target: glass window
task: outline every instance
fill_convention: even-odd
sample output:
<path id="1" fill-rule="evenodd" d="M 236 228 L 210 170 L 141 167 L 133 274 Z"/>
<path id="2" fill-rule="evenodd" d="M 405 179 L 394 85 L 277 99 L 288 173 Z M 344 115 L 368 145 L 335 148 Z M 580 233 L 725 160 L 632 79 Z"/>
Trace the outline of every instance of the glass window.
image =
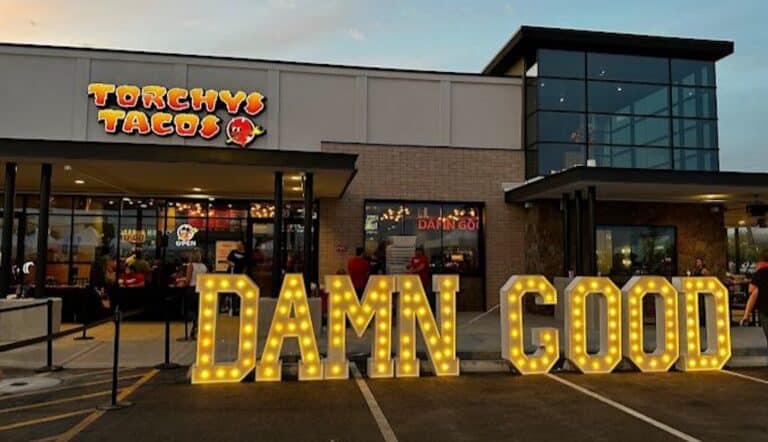
<path id="1" fill-rule="evenodd" d="M 715 67 L 714 62 L 697 60 L 677 59 L 671 59 L 672 83 L 677 84 L 693 86 L 715 86 Z"/>
<path id="2" fill-rule="evenodd" d="M 673 142 L 676 147 L 707 148 L 717 148 L 717 121 L 712 120 L 673 119 L 673 123 L 674 133 Z"/>
<path id="3" fill-rule="evenodd" d="M 589 81 L 588 86 L 588 103 L 590 112 L 605 113 L 614 113 L 648 115 L 669 115 L 669 90 L 667 86 L 622 83 Z"/>
<path id="4" fill-rule="evenodd" d="M 403 234 L 407 236 L 411 236 L 415 237 L 415 243 L 416 247 L 423 247 L 426 255 L 429 259 L 430 269 L 430 275 L 442 268 L 441 264 L 442 258 L 442 234 L 444 217 L 443 219 L 442 208 L 440 204 L 417 203 L 408 203 L 404 205 L 408 209 L 403 218 Z"/>
<path id="5" fill-rule="evenodd" d="M 711 171 L 718 170 L 718 150 L 688 149 L 675 149 L 675 161 L 676 169 L 681 170 L 690 170 Z"/>
<path id="6" fill-rule="evenodd" d="M 543 49 L 538 49 L 538 63 L 539 67 L 538 74 L 540 77 L 545 76 L 550 76 L 576 78 L 584 78 L 585 68 L 584 70 L 585 56 L 583 52 L 557 50 Z"/>
<path id="7" fill-rule="evenodd" d="M 593 79 L 635 81 L 641 82 L 664 83 L 669 83 L 669 68 L 668 59 L 664 58 L 659 58 L 638 56 L 596 53 L 587 53 L 588 67 L 588 78 Z"/>
<path id="8" fill-rule="evenodd" d="M 672 102 L 673 116 L 686 117 L 711 118 L 716 118 L 715 90 L 710 88 L 682 87 L 672 87 Z"/>
<path id="9" fill-rule="evenodd" d="M 480 248 L 480 239 L 479 235 L 481 210 L 478 206 L 470 204 L 444 204 L 442 209 L 444 220 L 442 227 L 443 232 L 442 245 L 443 261 L 442 265 L 443 271 L 448 272 L 466 274 L 478 273 L 481 269 L 479 252 Z"/>
<path id="10" fill-rule="evenodd" d="M 537 88 L 538 94 L 538 109 L 549 110 L 583 111 L 585 107 L 584 101 L 585 97 L 585 89 L 583 81 L 575 80 L 549 79 L 539 79 Z"/>
<path id="11" fill-rule="evenodd" d="M 676 268 L 676 233 L 674 227 L 640 226 L 597 226 L 596 239 L 596 249 L 598 269 L 600 274 L 627 279 L 634 275 L 659 275 L 669 277 L 677 273 Z"/>
<path id="12" fill-rule="evenodd" d="M 542 111 L 537 113 L 538 119 L 538 142 L 561 142 L 586 143 L 586 135 L 585 118 L 584 114 L 557 112 L 546 112 Z"/>
<path id="13" fill-rule="evenodd" d="M 589 125 L 591 136 L 590 142 L 598 144 L 616 144 L 646 146 L 670 146 L 669 127 L 669 119 L 665 118 L 634 116 L 612 115 L 589 115 Z"/>
<path id="14" fill-rule="evenodd" d="M 589 153 L 590 159 L 594 159 L 599 167 L 607 167 L 636 168 L 657 169 L 668 169 L 672 167 L 672 162 L 671 149 L 667 148 L 650 148 L 640 147 L 606 146 L 598 145 L 596 146 L 590 146 Z"/>
<path id="15" fill-rule="evenodd" d="M 586 161 L 585 158 L 586 146 L 577 144 L 541 144 L 537 146 L 538 152 L 538 171 L 540 175 L 546 175 L 571 167 L 579 165 L 584 165 Z"/>

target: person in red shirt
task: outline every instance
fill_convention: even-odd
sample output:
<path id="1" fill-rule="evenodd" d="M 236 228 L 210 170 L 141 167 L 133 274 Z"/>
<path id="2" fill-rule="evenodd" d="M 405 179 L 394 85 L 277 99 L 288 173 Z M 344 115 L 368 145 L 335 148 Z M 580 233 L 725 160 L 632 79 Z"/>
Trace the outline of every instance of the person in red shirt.
<path id="1" fill-rule="evenodd" d="M 122 286 L 129 288 L 137 288 L 145 286 L 145 277 L 141 272 L 137 272 L 133 264 L 126 267 L 122 280 Z"/>
<path id="2" fill-rule="evenodd" d="M 362 296 L 370 271 L 370 265 L 368 261 L 364 256 L 364 249 L 361 247 L 356 248 L 356 253 L 354 257 L 350 258 L 347 264 L 349 274 L 358 296 Z"/>
<path id="3" fill-rule="evenodd" d="M 410 263 L 406 266 L 406 270 L 419 275 L 421 281 L 425 291 L 431 303 L 431 289 L 429 270 L 429 259 L 425 254 L 423 247 L 417 247 L 415 251 L 415 256 L 411 258 Z"/>

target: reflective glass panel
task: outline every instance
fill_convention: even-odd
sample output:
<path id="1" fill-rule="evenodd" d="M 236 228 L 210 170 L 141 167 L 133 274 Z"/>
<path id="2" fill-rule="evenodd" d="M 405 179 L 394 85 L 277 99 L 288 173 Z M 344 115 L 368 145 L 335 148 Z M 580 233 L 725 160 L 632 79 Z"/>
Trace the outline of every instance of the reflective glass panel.
<path id="1" fill-rule="evenodd" d="M 587 53 L 588 67 L 588 78 L 592 79 L 633 81 L 657 83 L 669 83 L 669 69 L 668 59 L 649 57 L 626 55 L 595 53 Z"/>
<path id="2" fill-rule="evenodd" d="M 552 76 L 574 78 L 584 78 L 585 68 L 584 70 L 585 57 L 583 52 L 557 50 L 541 49 L 538 52 L 538 74 L 540 77 L 545 76 Z"/>
<path id="3" fill-rule="evenodd" d="M 671 59 L 672 83 L 677 84 L 695 86 L 715 86 L 715 67 L 713 62 L 708 61 L 679 59 Z"/>
<path id="4" fill-rule="evenodd" d="M 590 159 L 594 159 L 599 167 L 607 167 L 636 168 L 657 169 L 668 169 L 672 167 L 672 158 L 671 154 L 672 150 L 668 148 L 622 147 L 624 146 L 590 146 L 589 155 Z"/>
<path id="5" fill-rule="evenodd" d="M 596 144 L 617 144 L 647 146 L 669 146 L 670 142 L 669 133 L 669 119 L 665 118 L 615 115 L 589 115 L 589 127 L 592 134 L 591 141 Z"/>
<path id="6" fill-rule="evenodd" d="M 587 133 L 584 114 L 556 112 L 538 112 L 538 142 L 562 142 L 585 143 L 587 139 Z"/>
<path id="7" fill-rule="evenodd" d="M 669 90 L 668 86 L 609 82 L 590 81 L 588 85 L 588 103 L 590 112 L 631 114 L 642 115 L 669 115 Z"/>
<path id="8" fill-rule="evenodd" d="M 546 79 L 538 79 L 538 109 L 549 110 L 582 111 L 586 108 L 584 102 L 585 94 L 585 89 L 583 81 L 576 80 Z"/>
<path id="9" fill-rule="evenodd" d="M 673 116 L 686 117 L 711 118 L 716 118 L 715 89 L 707 88 L 685 87 L 672 87 L 672 102 Z"/>
<path id="10" fill-rule="evenodd" d="M 717 148 L 717 120 L 678 119 L 673 119 L 674 134 L 673 141 L 675 147 L 708 148 Z"/>
<path id="11" fill-rule="evenodd" d="M 679 170 L 688 170 L 713 171 L 718 169 L 718 151 L 716 150 L 688 149 L 675 149 L 675 168 Z"/>

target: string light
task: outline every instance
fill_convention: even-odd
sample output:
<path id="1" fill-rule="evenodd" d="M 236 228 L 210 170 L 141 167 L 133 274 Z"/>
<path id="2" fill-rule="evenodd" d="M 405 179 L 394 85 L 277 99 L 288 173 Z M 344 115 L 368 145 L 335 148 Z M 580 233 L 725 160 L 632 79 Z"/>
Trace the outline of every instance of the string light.
<path id="1" fill-rule="evenodd" d="M 294 338 L 298 341 L 301 359 L 299 363 L 298 377 L 300 381 L 309 380 L 323 380 L 323 372 L 311 319 L 303 278 L 301 274 L 286 274 L 283 281 L 268 335 L 266 341 L 271 344 L 265 347 L 257 367 L 256 376 L 256 381 L 280 381 L 282 362 L 279 356 L 285 338 Z M 276 346 L 272 346 L 272 342 L 277 342 Z M 292 317 L 291 312 L 295 313 Z"/>
<path id="2" fill-rule="evenodd" d="M 325 379 L 347 379 L 349 374 L 345 343 L 346 333 L 345 323 L 347 316 L 358 338 L 362 338 L 365 331 L 375 317 L 374 336 L 372 343 L 371 355 L 367 362 L 367 373 L 370 378 L 391 378 L 394 374 L 394 366 L 391 356 L 392 296 L 395 286 L 394 276 L 376 275 L 369 277 L 361 303 L 354 294 L 354 287 L 349 275 L 326 276 L 326 287 L 330 287 L 328 309 L 329 313 L 327 358 L 323 361 Z"/>
<path id="3" fill-rule="evenodd" d="M 441 326 L 440 332 L 418 275 L 398 275 L 396 279 L 397 289 L 400 293 L 398 310 L 399 318 L 399 348 L 395 374 L 399 377 L 419 377 L 419 362 L 416 358 L 416 322 L 418 321 L 434 373 L 438 376 L 457 376 L 459 372 L 459 361 L 456 357 L 456 340 L 455 327 L 446 327 L 446 324 L 455 324 L 456 315 L 455 302 L 456 293 L 459 289 L 459 275 L 433 275 L 433 286 L 438 293 L 436 306 Z"/>
<path id="4" fill-rule="evenodd" d="M 199 332 L 198 336 L 196 361 L 192 369 L 192 383 L 225 383 L 240 382 L 255 368 L 256 350 L 256 337 L 258 309 L 259 288 L 246 275 L 212 274 L 203 274 L 198 276 L 196 287 L 206 287 L 202 291 L 200 298 L 199 313 Z M 239 335 L 238 356 L 237 360 L 227 363 L 214 363 L 216 336 L 215 337 L 217 315 L 213 314 L 217 309 L 218 292 L 234 293 L 241 298 L 241 310 L 249 313 L 239 318 Z M 243 293 L 250 293 L 252 296 L 243 296 Z"/>
<path id="5" fill-rule="evenodd" d="M 706 277 L 679 277 L 673 278 L 673 284 L 680 293 L 679 300 L 680 334 L 685 335 L 686 341 L 684 346 L 681 341 L 680 357 L 675 366 L 679 370 L 690 371 L 720 370 L 731 357 L 731 342 L 729 322 L 730 315 L 728 303 L 727 289 L 717 277 L 708 276 Z M 704 303 L 706 319 L 706 351 L 701 351 L 699 298 L 704 296 Z"/>
<path id="6" fill-rule="evenodd" d="M 663 277 L 655 276 L 637 276 L 630 279 L 622 289 L 624 316 L 628 318 L 629 326 L 623 328 L 623 354 L 642 372 L 667 372 L 679 357 L 678 320 L 678 306 L 677 292 L 672 284 Z M 651 353 L 646 353 L 643 347 L 644 337 L 643 314 L 643 301 L 646 296 L 655 296 L 656 349 Z"/>
<path id="7" fill-rule="evenodd" d="M 602 373 L 610 373 L 618 364 L 621 360 L 621 342 L 618 338 L 621 332 L 621 298 L 620 291 L 610 279 L 605 277 L 588 277 L 582 276 L 574 279 L 566 288 L 564 299 L 565 323 L 564 327 L 565 339 L 565 356 L 584 374 Z M 599 339 L 600 347 L 595 354 L 590 354 L 587 350 L 587 324 L 588 320 L 595 321 L 599 324 Z M 587 315 L 588 306 L 586 298 L 590 295 L 597 296 L 599 308 L 598 318 L 592 318 Z"/>
<path id="8" fill-rule="evenodd" d="M 542 275 L 522 275 L 512 277 L 501 287 L 500 294 L 501 347 L 502 357 L 513 365 L 518 372 L 524 375 L 531 374 L 543 374 L 548 373 L 557 361 L 559 356 L 559 337 L 557 328 L 536 328 L 532 330 L 533 343 L 536 349 L 532 354 L 525 354 L 523 326 L 523 300 L 525 295 L 534 294 L 536 303 L 542 305 L 555 305 L 557 301 L 557 293 L 555 287 Z"/>

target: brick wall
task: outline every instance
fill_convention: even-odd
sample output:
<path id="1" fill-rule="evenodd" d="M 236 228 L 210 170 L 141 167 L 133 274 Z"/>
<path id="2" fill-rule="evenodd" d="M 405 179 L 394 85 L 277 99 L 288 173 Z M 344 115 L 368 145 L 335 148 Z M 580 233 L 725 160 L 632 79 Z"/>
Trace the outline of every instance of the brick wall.
<path id="1" fill-rule="evenodd" d="M 713 205 L 695 204 L 662 204 L 619 202 L 598 202 L 596 209 L 597 224 L 606 225 L 643 225 L 676 226 L 677 268 L 678 274 L 684 274 L 687 269 L 693 269 L 694 261 L 697 256 L 702 256 L 713 274 L 722 277 L 726 274 L 726 232 L 724 226 L 723 211 L 712 212 Z M 562 224 L 558 201 L 537 201 L 529 211 L 525 227 L 526 272 L 541 273 L 549 276 L 562 273 Z M 575 232 L 571 224 L 571 253 L 572 267 L 575 266 Z"/>
<path id="2" fill-rule="evenodd" d="M 358 154 L 357 173 L 342 199 L 324 199 L 320 201 L 319 254 L 319 275 L 327 275 L 346 268 L 346 262 L 356 246 L 362 246 L 364 199 L 387 199 L 484 202 L 486 211 L 485 238 L 486 287 L 485 294 L 486 308 L 498 304 L 498 290 L 508 277 L 524 270 L 523 244 L 525 212 L 520 206 L 505 204 L 502 183 L 522 181 L 524 176 L 523 152 L 514 150 L 432 147 L 387 146 L 358 144 L 322 143 L 322 151 Z M 466 301 L 459 306 L 471 310 L 482 310 L 482 300 Z M 346 253 L 337 253 L 336 245 L 346 245 Z"/>

